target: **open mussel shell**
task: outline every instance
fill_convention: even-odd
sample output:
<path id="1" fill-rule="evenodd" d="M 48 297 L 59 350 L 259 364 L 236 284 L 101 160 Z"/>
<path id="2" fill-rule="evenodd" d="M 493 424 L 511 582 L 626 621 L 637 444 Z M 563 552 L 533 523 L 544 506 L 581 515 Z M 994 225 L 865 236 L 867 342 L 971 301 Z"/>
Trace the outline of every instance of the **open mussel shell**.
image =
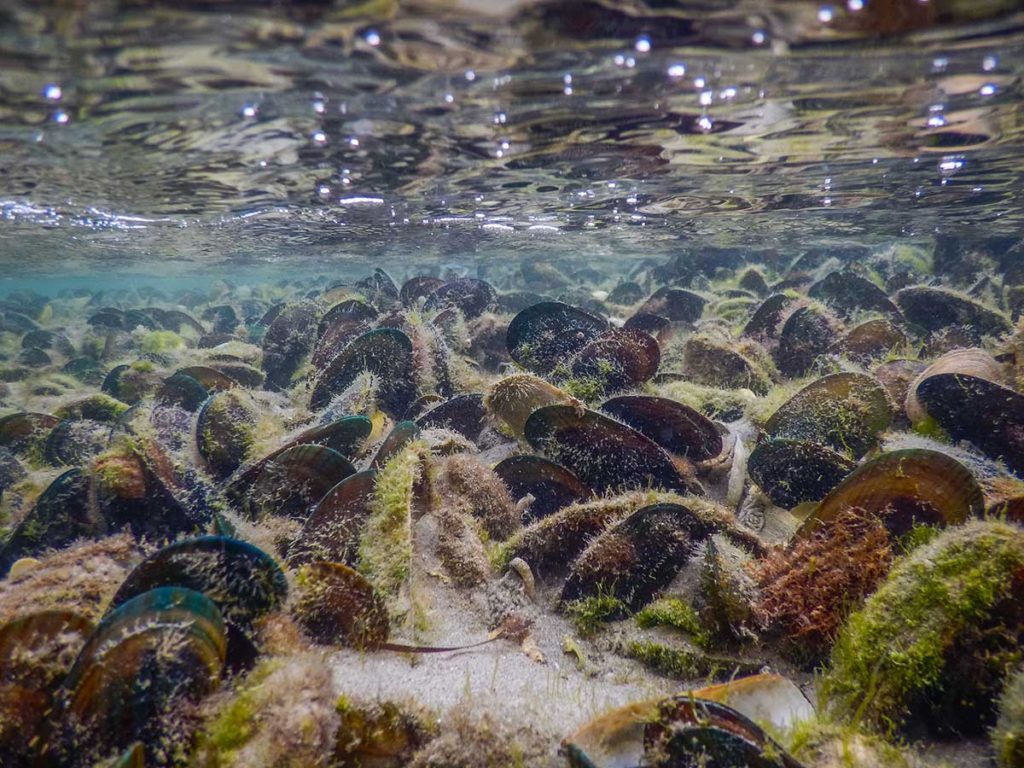
<path id="1" fill-rule="evenodd" d="M 266 374 L 266 387 L 273 389 L 285 389 L 290 385 L 292 377 L 305 359 L 312 351 L 316 336 L 319 313 L 317 305 L 312 302 L 304 302 L 286 306 L 269 326 L 262 340 L 263 357 L 262 367 Z"/>
<path id="2" fill-rule="evenodd" d="M 181 732 L 180 707 L 195 704 L 218 685 L 226 654 L 225 624 L 215 604 L 198 592 L 174 587 L 164 587 L 146 592 L 120 606 L 101 622 L 80 653 L 60 690 L 46 757 L 61 765 L 86 768 L 114 751 L 126 749 L 135 742 L 143 744 L 149 758 L 158 763 L 158 754 L 184 744 L 190 734 Z"/>
<path id="3" fill-rule="evenodd" d="M 517 373 L 504 377 L 495 383 L 486 397 L 484 403 L 489 412 L 508 427 L 516 437 L 522 437 L 527 419 L 536 409 L 542 406 L 560 403 L 565 404 L 572 402 L 572 398 L 560 389 L 545 380 L 531 374 Z"/>
<path id="4" fill-rule="evenodd" d="M 32 448 L 41 446 L 51 430 L 60 423 L 60 419 L 49 414 L 29 412 L 16 412 L 0 418 L 0 447 L 6 448 L 16 455 L 25 456 Z"/>
<path id="5" fill-rule="evenodd" d="M 542 407 L 534 411 L 525 424 L 524 435 L 530 446 L 571 470 L 584 484 L 600 493 L 615 489 L 630 489 L 658 487 L 668 490 L 686 491 L 690 487 L 666 452 L 654 442 L 639 432 L 613 419 L 588 409 L 556 404 Z"/>
<path id="6" fill-rule="evenodd" d="M 804 502 L 821 500 L 847 476 L 856 466 L 852 460 L 818 443 L 802 440 L 776 439 L 765 441 L 757 445 L 749 457 L 747 466 L 752 481 L 760 487 L 776 506 L 790 509 Z"/>
<path id="7" fill-rule="evenodd" d="M 819 355 L 825 354 L 839 335 L 840 327 L 837 321 L 821 308 L 812 305 L 800 307 L 789 315 L 779 334 L 778 346 L 773 352 L 773 357 L 779 371 L 785 376 L 794 378 L 806 375 Z"/>
<path id="8" fill-rule="evenodd" d="M 548 516 L 570 504 L 584 500 L 592 495 L 589 489 L 568 469 L 543 457 L 528 455 L 508 457 L 494 466 L 494 471 L 508 489 L 510 497 L 515 501 L 528 497 L 533 498 L 523 514 L 523 521 L 527 524 Z"/>
<path id="9" fill-rule="evenodd" d="M 560 600 L 564 603 L 583 598 L 611 594 L 633 610 L 637 610 L 649 602 L 657 592 L 667 586 L 690 557 L 696 545 L 712 533 L 714 529 L 683 505 L 670 503 L 659 503 L 640 508 L 596 537 L 575 561 L 563 587 Z"/>
<path id="10" fill-rule="evenodd" d="M 266 553 L 249 543 L 223 536 L 203 536 L 176 542 L 157 551 L 141 562 L 127 577 L 111 601 L 111 610 L 159 587 L 178 587 L 202 593 L 215 604 L 227 627 L 232 663 L 244 663 L 252 653 L 251 647 L 255 634 L 255 622 L 284 602 L 288 589 L 286 578 L 279 565 Z"/>
<path id="11" fill-rule="evenodd" d="M 196 443 L 198 452 L 213 475 L 219 478 L 225 478 L 238 469 L 247 458 L 255 437 L 254 432 L 256 420 L 247 404 L 233 390 L 213 394 L 199 410 L 196 422 Z"/>
<path id="12" fill-rule="evenodd" d="M 637 311 L 641 312 L 663 316 L 674 322 L 696 323 L 700 318 L 707 302 L 704 297 L 692 291 L 673 287 L 662 287 L 653 293 L 641 306 Z"/>
<path id="13" fill-rule="evenodd" d="M 645 754 L 645 731 L 649 724 L 670 726 L 679 701 L 715 702 L 727 706 L 747 719 L 770 723 L 777 728 L 784 729 L 814 716 L 814 710 L 795 684 L 787 679 L 775 674 L 759 674 L 687 692 L 670 698 L 641 700 L 598 716 L 564 740 L 562 746 L 573 768 L 634 768 L 650 764 Z M 706 763 L 706 766 L 742 767 L 743 763 Z M 744 724 L 739 733 L 757 734 Z M 720 726 L 735 718 L 719 718 L 716 723 Z"/>
<path id="14" fill-rule="evenodd" d="M 409 421 L 402 421 L 395 424 L 391 431 L 380 444 L 370 464 L 370 469 L 380 469 L 406 446 L 410 442 L 418 438 L 421 433 L 420 427 L 415 422 Z"/>
<path id="15" fill-rule="evenodd" d="M 880 518 L 891 532 L 898 535 L 910 530 L 914 524 L 945 526 L 963 523 L 968 517 L 981 515 L 985 506 L 982 491 L 971 472 L 959 462 L 946 454 L 926 449 L 908 449 L 889 452 L 860 466 L 826 496 L 797 532 L 798 537 L 805 538 L 819 528 L 822 523 L 830 521 L 849 508 L 856 507 Z"/>
<path id="16" fill-rule="evenodd" d="M 447 282 L 438 288 L 428 296 L 425 304 L 425 308 L 438 310 L 447 307 L 454 307 L 460 310 L 466 318 L 473 318 L 480 315 L 495 303 L 497 295 L 493 287 L 485 281 L 472 278 L 459 278 Z"/>
<path id="17" fill-rule="evenodd" d="M 350 564 L 355 562 L 359 539 L 363 524 L 370 515 L 370 503 L 373 497 L 377 475 L 376 470 L 370 469 L 349 476 L 330 489 L 316 505 L 287 553 L 289 562 L 293 566 L 317 560 Z"/>
<path id="18" fill-rule="evenodd" d="M 110 439 L 110 426 L 95 421 L 82 419 L 84 420 L 64 420 L 51 430 L 44 444 L 43 453 L 47 462 L 54 466 L 84 465 L 104 450 Z"/>
<path id="19" fill-rule="evenodd" d="M 637 387 L 654 376 L 660 363 L 660 348 L 654 338 L 642 331 L 626 329 L 613 329 L 604 333 L 590 342 L 578 352 L 571 365 L 572 376 L 579 379 L 589 379 L 600 383 L 601 389 L 607 393 L 620 391 Z"/>
<path id="20" fill-rule="evenodd" d="M 304 444 L 289 448 L 265 463 L 258 477 L 247 492 L 248 497 L 243 505 L 252 516 L 258 518 L 268 514 L 292 517 L 304 521 L 311 509 L 331 488 L 356 471 L 351 462 L 334 450 L 321 446 Z"/>
<path id="21" fill-rule="evenodd" d="M 877 380 L 865 374 L 845 372 L 825 376 L 806 386 L 776 410 L 765 425 L 765 433 L 774 439 L 789 439 L 816 442 L 840 452 L 846 452 L 855 457 L 860 457 L 877 444 L 879 434 L 888 427 L 892 419 L 892 405 L 885 390 Z"/>
<path id="22" fill-rule="evenodd" d="M 908 322 L 929 332 L 938 332 L 956 325 L 973 329 L 979 334 L 996 336 L 1011 331 L 1011 326 L 1006 317 L 968 298 L 943 289 L 927 286 L 912 286 L 898 291 L 894 298 Z"/>
<path id="23" fill-rule="evenodd" d="M 56 692 L 92 631 L 92 625 L 87 619 L 71 611 L 55 610 L 37 612 L 18 616 L 0 627 L 0 763 L 7 768 L 19 768 L 33 765 L 36 749 Z"/>
<path id="24" fill-rule="evenodd" d="M 649 438 L 667 451 L 695 462 L 705 461 L 719 455 L 723 449 L 723 439 L 714 423 L 694 409 L 670 399 L 643 395 L 630 395 L 613 398 L 600 405 L 600 410 L 624 423 Z"/>
<path id="25" fill-rule="evenodd" d="M 607 330 L 608 324 L 604 319 L 585 311 L 561 302 L 543 302 L 529 307 L 518 313 L 509 324 L 506 337 L 507 349 L 512 359 L 526 369 L 542 375 L 551 373 L 557 366 L 566 362 L 589 343 Z"/>
<path id="26" fill-rule="evenodd" d="M 978 348 L 955 349 L 941 356 L 921 372 L 911 383 L 906 393 L 905 406 L 906 414 L 913 424 L 917 424 L 924 420 L 927 415 L 917 396 L 917 390 L 921 383 L 931 376 L 954 373 L 967 375 L 997 383 L 1002 383 L 1003 373 L 1001 366 L 986 350 Z"/>
<path id="27" fill-rule="evenodd" d="M 21 558 L 38 555 L 47 550 L 65 548 L 78 539 L 96 537 L 106 532 L 107 526 L 91 507 L 89 497 L 90 482 L 88 476 L 79 468 L 72 468 L 56 478 L 39 497 L 35 505 L 15 528 L 0 550 L 0 575 L 5 575 L 15 561 Z"/>
<path id="28" fill-rule="evenodd" d="M 464 436 L 472 442 L 476 441 L 486 426 L 487 418 L 483 395 L 474 393 L 458 395 L 433 407 L 414 421 L 422 429 L 437 428 L 451 430 Z"/>
<path id="29" fill-rule="evenodd" d="M 373 649 L 387 641 L 390 629 L 388 612 L 384 600 L 376 594 L 371 584 L 360 574 L 347 565 L 331 562 L 312 562 L 299 571 L 299 593 L 293 611 L 301 627 L 316 643 L 348 646 L 363 649 Z"/>
<path id="30" fill-rule="evenodd" d="M 822 301 L 841 317 L 848 319 L 859 311 L 869 311 L 899 317 L 899 309 L 881 288 L 866 278 L 849 271 L 834 271 L 808 288 L 808 296 Z"/>
<path id="31" fill-rule="evenodd" d="M 344 391 L 360 373 L 366 371 L 377 377 L 380 383 L 378 393 L 382 409 L 395 418 L 401 416 L 415 398 L 416 388 L 414 376 L 413 347 L 409 337 L 400 330 L 392 328 L 378 328 L 360 336 L 346 346 L 331 362 L 319 377 L 312 392 L 310 408 L 320 409 L 328 405 L 332 398 Z"/>
<path id="32" fill-rule="evenodd" d="M 644 727 L 644 764 L 656 768 L 696 768 L 700 766 L 719 766 L 733 768 L 800 768 L 800 764 L 790 756 L 750 719 L 725 704 L 684 694 L 660 702 L 656 717 Z"/>
<path id="33" fill-rule="evenodd" d="M 990 457 L 1002 461 L 1015 473 L 1024 475 L 1024 395 L 988 380 L 963 374 L 945 373 L 927 377 L 916 388 L 917 399 L 923 408 L 952 439 L 969 441 Z"/>

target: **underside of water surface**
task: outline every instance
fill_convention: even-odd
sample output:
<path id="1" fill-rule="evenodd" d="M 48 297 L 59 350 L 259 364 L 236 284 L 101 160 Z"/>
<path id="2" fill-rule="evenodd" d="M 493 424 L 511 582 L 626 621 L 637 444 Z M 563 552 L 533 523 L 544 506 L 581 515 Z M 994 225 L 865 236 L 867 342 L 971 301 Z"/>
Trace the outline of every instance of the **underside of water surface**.
<path id="1" fill-rule="evenodd" d="M 650 1 L 574 0 L 280 0 L 10 0 L 0 5 L 0 759 L 5 768 L 183 767 L 220 768 L 967 768 L 1024 766 L 1024 68 L 1024 14 L 1015 0 Z"/>

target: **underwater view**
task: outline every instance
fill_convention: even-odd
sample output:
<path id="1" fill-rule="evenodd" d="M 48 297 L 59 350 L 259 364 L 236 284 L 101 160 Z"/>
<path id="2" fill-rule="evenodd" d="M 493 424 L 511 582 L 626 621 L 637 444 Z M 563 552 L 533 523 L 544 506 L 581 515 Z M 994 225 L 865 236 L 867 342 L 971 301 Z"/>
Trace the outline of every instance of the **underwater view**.
<path id="1" fill-rule="evenodd" d="M 0 0 L 0 767 L 40 768 L 1024 768 L 1024 6 L 1012 0 Z"/>

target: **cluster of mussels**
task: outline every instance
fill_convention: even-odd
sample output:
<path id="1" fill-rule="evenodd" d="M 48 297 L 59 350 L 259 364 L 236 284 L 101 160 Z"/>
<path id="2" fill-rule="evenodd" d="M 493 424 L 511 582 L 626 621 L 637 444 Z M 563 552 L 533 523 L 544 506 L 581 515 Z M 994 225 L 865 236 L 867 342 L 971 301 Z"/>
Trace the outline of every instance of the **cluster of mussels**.
<path id="1" fill-rule="evenodd" d="M 535 663 L 545 659 L 530 639 L 531 625 L 552 616 L 576 631 L 565 647 L 584 667 L 588 647 L 662 679 L 733 681 L 631 705 L 593 720 L 535 762 L 559 754 L 574 767 L 917 765 L 889 739 L 975 737 L 992 728 L 991 748 L 1002 766 L 1024 766 L 1024 529 L 1024 332 L 1012 325 L 1024 302 L 1024 268 L 1011 256 L 958 252 L 944 241 L 937 248 L 813 251 L 795 260 L 718 251 L 636 266 L 618 279 L 568 262 L 529 260 L 485 279 L 416 275 L 399 286 L 383 270 L 352 284 L 316 277 L 273 286 L 212 285 L 204 291 L 68 291 L 56 298 L 11 292 L 0 307 L 0 514 L 7 531 L 0 549 L 0 762 L 5 766 L 275 765 L 380 766 L 499 765 L 505 757 L 439 758 L 439 726 L 424 712 L 331 701 L 322 723 L 296 719 L 295 732 L 259 742 L 258 732 L 317 709 L 314 700 L 283 708 L 259 686 L 294 684 L 274 661 L 321 647 L 350 647 L 364 654 L 451 651 L 422 645 L 424 588 L 487 595 L 475 604 L 492 641 L 518 643 Z M 770 666 L 796 677 L 818 671 L 814 692 L 763 670 Z"/>

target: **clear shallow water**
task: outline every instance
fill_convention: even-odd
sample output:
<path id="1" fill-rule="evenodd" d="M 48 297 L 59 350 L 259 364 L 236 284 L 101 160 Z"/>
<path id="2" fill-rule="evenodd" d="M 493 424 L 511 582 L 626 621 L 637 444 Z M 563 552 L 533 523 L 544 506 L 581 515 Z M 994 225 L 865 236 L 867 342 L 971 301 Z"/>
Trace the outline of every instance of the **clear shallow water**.
<path id="1" fill-rule="evenodd" d="M 0 263 L 10 276 L 87 274 L 177 276 L 244 265 L 272 277 L 299 268 L 365 271 L 366 264 L 507 263 L 539 253 L 613 263 L 715 246 L 801 252 L 810 248 L 932 238 L 936 232 L 999 240 L 1021 232 L 1023 16 L 1012 3 L 896 2 L 836 3 L 698 3 L 683 11 L 668 3 L 404 3 L 374 2 L 280 6 L 207 2 L 157 4 L 8 2 L 0 13 Z"/>

